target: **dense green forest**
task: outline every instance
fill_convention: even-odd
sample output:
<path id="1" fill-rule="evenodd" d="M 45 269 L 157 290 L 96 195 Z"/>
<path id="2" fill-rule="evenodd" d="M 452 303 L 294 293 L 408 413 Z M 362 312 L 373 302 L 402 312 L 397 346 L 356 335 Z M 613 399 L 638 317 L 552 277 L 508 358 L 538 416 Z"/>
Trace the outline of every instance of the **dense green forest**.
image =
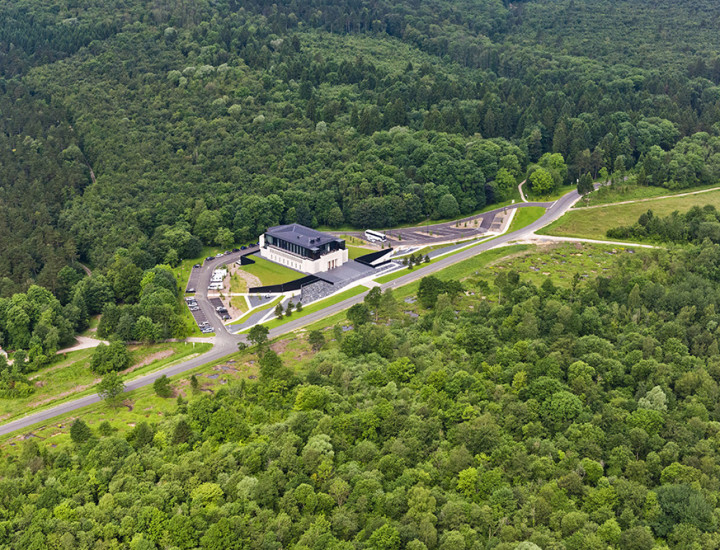
<path id="1" fill-rule="evenodd" d="M 539 287 L 513 271 L 497 267 L 461 282 L 424 278 L 417 293 L 420 317 L 411 319 L 393 294 L 375 292 L 347 313 L 349 327 L 309 333 L 301 371 L 264 345 L 259 351 L 259 381 L 236 381 L 212 395 L 193 393 L 160 421 L 141 422 L 121 437 L 109 421 L 91 428 L 79 419 L 70 432 L 73 443 L 55 448 L 31 440 L 2 464 L 0 544 L 15 548 L 293 548 L 444 549 L 703 549 L 718 548 L 718 450 L 720 353 L 718 349 L 720 254 L 717 244 L 707 243 L 685 249 L 618 253 L 601 276 L 579 275 L 557 287 L 549 277 Z"/>
<path id="2" fill-rule="evenodd" d="M 716 177 L 715 144 L 720 103 L 720 44 L 714 30 L 720 8 L 709 1 L 676 2 L 581 0 L 504 3 L 498 0 L 372 2 L 246 2 L 162 1 L 54 2 L 0 1 L 0 155 L 4 175 L 0 191 L 0 294 L 7 296 L 36 282 L 53 291 L 61 268 L 79 261 L 101 269 L 111 265 L 117 248 L 124 247 L 141 270 L 196 255 L 200 245 L 250 241 L 270 224 L 296 221 L 313 226 L 381 227 L 464 214 L 513 196 L 515 185 L 544 153 L 560 153 L 567 165 L 566 183 L 586 173 L 637 171 L 648 184 L 672 187 L 699 185 Z"/>
<path id="3" fill-rule="evenodd" d="M 152 342 L 188 334 L 174 268 L 181 260 L 203 256 L 203 247 L 252 242 L 270 224 L 297 222 L 318 228 L 381 227 L 461 216 L 515 198 L 516 184 L 526 178 L 535 195 L 578 180 L 586 191 L 594 179 L 675 189 L 716 184 L 720 171 L 720 5 L 706 0 L 431 0 L 305 0 L 181 0 L 0 0 L 0 346 L 12 352 L 13 365 L 0 356 L 0 398 L 26 397 L 37 389 L 32 377 L 99 314 L 97 335 L 112 341 L 94 352 L 88 368 L 120 391 L 118 372 L 130 365 L 126 341 Z M 608 266 L 553 278 L 492 265 L 461 281 L 427 277 L 419 283 L 415 303 L 375 289 L 335 327 L 292 336 L 296 356 L 263 342 L 234 356 L 256 370 L 258 379 L 231 382 L 211 395 L 193 378 L 155 383 L 157 399 L 179 394 L 170 411 L 120 433 L 110 420 L 90 426 L 78 418 L 66 439 L 25 441 L 0 459 L 0 548 L 455 550 L 720 549 L 720 212 L 699 207 L 662 218 L 648 211 L 636 224 L 611 230 L 609 237 L 649 239 L 664 245 L 653 250 L 608 250 Z"/>
<path id="4" fill-rule="evenodd" d="M 12 353 L 12 365 L 0 354 L 0 398 L 12 398 L 28 395 L 37 388 L 28 381 L 27 375 L 59 359 L 56 352 L 74 343 L 75 335 L 87 329 L 91 317 L 102 314 L 97 329 L 97 335 L 103 338 L 110 338 L 121 347 L 124 342 L 135 341 L 150 343 L 165 339 L 186 337 L 189 332 L 188 321 L 183 317 L 178 284 L 171 269 L 167 266 L 159 265 L 144 271 L 135 265 L 124 250 L 120 250 L 106 275 L 85 276 L 68 266 L 60 270 L 55 297 L 47 288 L 32 284 L 26 292 L 13 294 L 10 298 L 0 298 L 0 345 Z"/>

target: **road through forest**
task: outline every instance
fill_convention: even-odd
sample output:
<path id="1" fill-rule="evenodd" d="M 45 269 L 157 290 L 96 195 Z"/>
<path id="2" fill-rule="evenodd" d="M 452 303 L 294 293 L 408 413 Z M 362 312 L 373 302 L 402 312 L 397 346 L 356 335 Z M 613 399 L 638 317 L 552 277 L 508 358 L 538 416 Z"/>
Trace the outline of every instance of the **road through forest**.
<path id="1" fill-rule="evenodd" d="M 442 258 L 427 266 L 418 268 L 394 280 L 381 285 L 381 289 L 398 288 L 489 250 L 506 244 L 511 241 L 525 238 L 559 218 L 581 198 L 575 189 L 549 205 L 544 215 L 529 225 L 514 232 L 501 235 L 489 241 L 472 246 Z M 183 362 L 163 368 L 135 379 L 126 382 L 126 392 L 149 385 L 162 376 L 174 376 L 228 356 L 237 351 L 238 342 L 247 342 L 246 335 L 233 335 L 220 323 L 216 323 L 217 327 L 214 347 L 206 353 Z M 71 412 L 91 404 L 97 403 L 102 399 L 97 393 L 60 404 L 50 408 L 30 414 L 22 418 L 0 425 L 0 435 L 6 435 L 19 430 L 27 429 L 34 425 Z M 340 312 L 363 300 L 367 292 L 357 295 L 289 322 L 270 330 L 269 337 L 276 338 Z M 207 299 L 207 289 L 213 269 L 224 262 L 222 256 L 203 264 L 196 296 L 199 305 L 209 318 L 214 317 L 214 309 Z M 534 203 L 512 205 L 517 208 L 534 205 Z"/>

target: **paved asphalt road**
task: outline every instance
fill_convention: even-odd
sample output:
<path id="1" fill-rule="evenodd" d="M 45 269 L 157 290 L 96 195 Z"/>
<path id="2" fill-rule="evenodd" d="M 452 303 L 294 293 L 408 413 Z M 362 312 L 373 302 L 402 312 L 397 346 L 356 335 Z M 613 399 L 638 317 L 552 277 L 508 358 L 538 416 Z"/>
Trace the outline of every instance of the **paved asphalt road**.
<path id="1" fill-rule="evenodd" d="M 237 259 L 235 254 L 207 261 L 203 264 L 196 296 L 198 304 L 216 329 L 216 345 L 205 354 L 151 373 L 126 383 L 127 392 L 151 384 L 162 375 L 173 376 L 225 357 L 236 351 L 238 342 L 247 342 L 245 335 L 234 335 L 228 332 L 215 313 L 207 298 L 207 290 L 213 269 L 218 266 Z M 533 223 L 515 232 L 503 235 L 487 242 L 476 245 L 441 259 L 428 266 L 419 268 L 381 286 L 382 289 L 396 288 L 415 281 L 437 271 L 513 240 L 522 239 L 562 216 L 579 198 L 577 191 L 572 191 L 550 205 L 543 216 Z M 0 436 L 31 427 L 36 424 L 73 411 L 101 400 L 98 394 L 91 394 L 27 416 L 0 426 Z M 333 315 L 363 300 L 366 293 L 363 293 L 286 323 L 281 326 L 270 330 L 269 338 L 275 338 Z M 547 206 L 549 203 L 519 203 L 511 207 L 519 207 L 537 205 Z"/>

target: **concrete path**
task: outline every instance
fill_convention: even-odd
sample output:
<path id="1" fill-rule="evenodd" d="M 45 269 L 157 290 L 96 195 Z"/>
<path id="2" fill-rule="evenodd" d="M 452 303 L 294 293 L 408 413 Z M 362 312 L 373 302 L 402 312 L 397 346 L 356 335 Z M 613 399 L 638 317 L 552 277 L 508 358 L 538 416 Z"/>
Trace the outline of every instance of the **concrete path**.
<path id="1" fill-rule="evenodd" d="M 101 344 L 109 345 L 108 341 L 82 336 L 76 336 L 76 344 L 70 347 L 59 350 L 55 353 L 61 354 L 84 349 L 88 349 L 96 347 Z"/>
<path id="2" fill-rule="evenodd" d="M 527 180 L 523 180 L 518 186 L 518 190 L 520 194 L 521 199 L 523 203 L 527 203 L 528 202 L 525 196 L 522 188 L 524 184 L 525 184 Z"/>
<path id="3" fill-rule="evenodd" d="M 535 244 L 543 242 L 584 242 L 594 244 L 604 244 L 608 245 L 629 247 L 636 248 L 645 248 L 650 249 L 661 248 L 654 245 L 617 241 L 603 240 L 599 240 L 584 238 L 564 237 L 533 234 L 521 241 L 513 241 L 513 244 Z"/>

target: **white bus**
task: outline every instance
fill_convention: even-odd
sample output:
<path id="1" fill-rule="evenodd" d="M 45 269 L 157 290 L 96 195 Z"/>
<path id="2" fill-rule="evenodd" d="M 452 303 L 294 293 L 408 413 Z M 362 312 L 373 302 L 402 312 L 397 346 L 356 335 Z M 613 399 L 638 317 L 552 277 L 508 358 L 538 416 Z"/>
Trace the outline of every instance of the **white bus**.
<path id="1" fill-rule="evenodd" d="M 388 239 L 385 234 L 376 231 L 370 230 L 366 230 L 364 234 L 366 239 L 370 242 L 384 242 Z"/>

